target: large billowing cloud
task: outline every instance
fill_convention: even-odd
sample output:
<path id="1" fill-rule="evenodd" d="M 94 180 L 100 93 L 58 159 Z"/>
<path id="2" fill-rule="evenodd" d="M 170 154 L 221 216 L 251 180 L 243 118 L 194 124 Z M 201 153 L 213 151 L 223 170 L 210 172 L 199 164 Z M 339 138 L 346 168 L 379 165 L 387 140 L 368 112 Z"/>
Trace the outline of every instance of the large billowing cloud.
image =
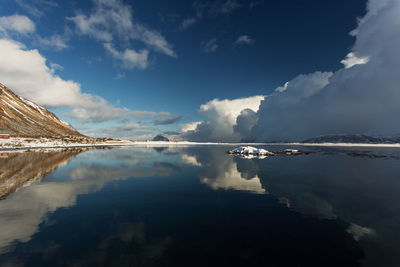
<path id="1" fill-rule="evenodd" d="M 400 111 L 400 53 L 398 47 L 400 47 L 400 2 L 395 0 L 369 0 L 367 8 L 367 14 L 360 20 L 358 28 L 351 33 L 357 38 L 351 52 L 342 63 L 346 66 L 329 77 L 330 74 L 315 73 L 304 77 L 296 77 L 292 82 L 302 79 L 307 81 L 313 77 L 320 82 L 321 88 L 316 84 L 315 88 L 306 84 L 296 84 L 291 87 L 291 82 L 286 90 L 264 100 L 261 104 L 258 114 L 258 123 L 253 129 L 253 137 L 259 140 L 299 140 L 320 135 L 348 133 L 353 134 L 362 133 L 387 135 L 400 133 L 400 126 L 398 118 Z M 297 97 L 299 92 L 303 97 Z"/>
<path id="2" fill-rule="evenodd" d="M 264 98 L 264 96 L 255 96 L 251 97 L 231 100 L 224 100 L 214 99 L 203 105 L 201 105 L 199 112 L 206 118 L 205 122 L 196 125 L 195 130 L 187 130 L 182 134 L 182 138 L 197 141 L 238 141 L 242 138 L 239 133 L 235 132 L 234 128 L 236 124 L 236 121 L 242 110 L 248 109 L 256 112 L 261 102 Z"/>
<path id="3" fill-rule="evenodd" d="M 355 134 L 362 133 L 380 135 L 400 134 L 400 125 L 398 117 L 400 113 L 400 2 L 396 0 L 369 0 L 367 7 L 367 13 L 359 22 L 358 28 L 352 31 L 351 35 L 355 36 L 355 43 L 349 54 L 341 61 L 344 67 L 334 73 L 330 72 L 316 72 L 299 76 L 277 88 L 273 94 L 263 99 L 259 107 L 254 107 L 251 111 L 238 108 L 232 116 L 216 111 L 221 109 L 208 109 L 212 112 L 202 112 L 206 114 L 206 121 L 198 126 L 188 137 L 195 140 L 208 135 L 215 139 L 226 141 L 241 139 L 261 141 L 285 141 L 302 140 L 320 135 L 331 134 Z"/>
<path id="4" fill-rule="evenodd" d="M 329 78 L 331 78 L 334 73 L 326 72 L 316 72 L 308 75 L 299 75 L 291 81 L 284 84 L 284 86 L 276 88 L 275 92 L 267 98 L 262 101 L 257 114 L 257 122 L 252 129 L 254 131 L 248 131 L 252 138 L 249 139 L 265 141 L 264 138 L 268 141 L 275 141 L 286 140 L 294 131 L 307 130 L 311 126 L 299 124 L 297 113 L 301 112 L 306 106 L 311 96 L 318 94 L 329 82 Z M 318 114 L 311 114 L 311 116 L 315 116 Z"/>

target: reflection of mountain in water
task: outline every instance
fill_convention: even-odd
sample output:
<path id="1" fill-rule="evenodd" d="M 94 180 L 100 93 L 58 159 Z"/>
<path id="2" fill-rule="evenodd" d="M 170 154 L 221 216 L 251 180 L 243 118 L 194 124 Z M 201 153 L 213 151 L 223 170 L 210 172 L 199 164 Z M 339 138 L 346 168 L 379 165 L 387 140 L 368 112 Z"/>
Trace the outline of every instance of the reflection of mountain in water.
<path id="1" fill-rule="evenodd" d="M 45 176 L 53 171 L 60 166 L 65 164 L 78 154 L 84 150 L 82 149 L 67 149 L 65 150 L 35 151 L 8 153 L 3 153 L 2 157 L 0 157 L 0 199 L 6 198 L 9 194 L 14 192 L 20 188 L 27 186 L 35 182 L 40 180 Z"/>
<path id="2" fill-rule="evenodd" d="M 137 154 L 126 153 L 122 150 L 108 150 L 106 151 L 95 151 L 100 158 L 103 154 L 105 159 L 118 158 L 118 164 L 110 166 L 100 163 L 93 163 L 89 164 L 81 163 L 77 166 L 68 169 L 66 174 L 68 179 L 64 181 L 42 181 L 10 195 L 0 202 L 0 253 L 8 252 L 16 241 L 27 242 L 38 229 L 39 225 L 45 220 L 49 213 L 61 208 L 71 207 L 76 203 L 78 196 L 101 190 L 108 183 L 115 180 L 122 180 L 137 177 L 168 176 L 179 171 L 178 167 L 172 164 L 167 164 L 163 162 L 154 162 L 150 164 L 145 164 L 141 161 L 133 164 L 133 159 L 137 158 Z M 22 171 L 14 171 L 14 177 L 19 177 L 23 180 L 18 184 L 22 186 L 41 179 L 44 175 L 49 173 L 81 152 L 81 149 L 52 152 L 36 152 L 22 153 L 9 159 L 18 159 L 15 169 L 19 166 L 29 173 L 29 177 Z M 138 153 L 141 159 L 146 162 L 154 155 L 150 153 Z M 12 167 L 12 161 L 7 160 L 7 166 Z M 126 165 L 127 161 L 133 165 Z M 21 187 L 12 187 L 14 190 Z"/>

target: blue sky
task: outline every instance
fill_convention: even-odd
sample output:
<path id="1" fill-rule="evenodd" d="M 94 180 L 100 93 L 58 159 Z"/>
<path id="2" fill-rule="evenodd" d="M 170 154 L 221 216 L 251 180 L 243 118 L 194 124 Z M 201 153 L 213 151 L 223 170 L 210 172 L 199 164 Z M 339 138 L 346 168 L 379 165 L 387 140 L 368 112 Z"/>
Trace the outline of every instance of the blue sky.
<path id="1" fill-rule="evenodd" d="M 71 109 L 78 108 L 69 102 L 51 105 L 51 99 L 41 98 L 23 88 L 21 84 L 6 75 L 0 75 L 0 81 L 22 95 L 50 108 L 61 118 L 70 122 L 84 133 L 95 135 L 109 135 L 125 131 L 124 137 L 143 139 L 160 132 L 171 131 L 179 132 L 183 124 L 205 120 L 204 112 L 199 112 L 200 107 L 216 98 L 220 100 L 270 95 L 277 88 L 301 74 L 319 71 L 335 72 L 344 67 L 341 62 L 352 50 L 356 37 L 348 34 L 357 27 L 357 20 L 366 14 L 366 0 L 339 1 L 295 0 L 282 0 L 276 1 L 260 0 L 248 1 L 242 0 L 174 1 L 151 0 L 147 1 L 114 0 L 62 1 L 36 0 L 0 0 L 0 33 L 2 38 L 20 44 L 19 50 L 31 51 L 37 49 L 54 76 L 80 85 L 80 93 L 98 97 L 106 101 L 108 106 L 131 111 L 146 111 L 145 115 L 137 116 L 128 112 L 109 118 L 93 119 L 76 114 L 84 108 L 82 103 L 71 117 Z M 34 29 L 17 29 L 10 24 L 11 17 L 17 15 L 21 21 L 25 16 L 34 25 Z M 103 131 L 113 127 L 115 131 Z M 126 51 L 135 51 L 130 56 Z M 109 14 L 110 10 L 118 15 Z"/>

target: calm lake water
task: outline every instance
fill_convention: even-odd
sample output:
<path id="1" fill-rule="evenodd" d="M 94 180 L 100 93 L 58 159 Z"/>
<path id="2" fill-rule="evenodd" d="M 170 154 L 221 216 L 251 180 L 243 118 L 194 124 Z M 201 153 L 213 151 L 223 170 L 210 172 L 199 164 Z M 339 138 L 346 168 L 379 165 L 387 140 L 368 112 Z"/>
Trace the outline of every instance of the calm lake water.
<path id="1" fill-rule="evenodd" d="M 300 148 L 315 153 L 307 155 L 270 157 L 263 159 L 247 159 L 225 153 L 232 147 L 216 146 L 196 146 L 196 147 L 122 148 L 95 150 L 36 151 L 0 154 L 0 266 L 235 266 L 400 266 L 400 150 L 393 149 L 317 148 Z M 262 147 L 271 150 L 285 149 L 281 147 Z"/>

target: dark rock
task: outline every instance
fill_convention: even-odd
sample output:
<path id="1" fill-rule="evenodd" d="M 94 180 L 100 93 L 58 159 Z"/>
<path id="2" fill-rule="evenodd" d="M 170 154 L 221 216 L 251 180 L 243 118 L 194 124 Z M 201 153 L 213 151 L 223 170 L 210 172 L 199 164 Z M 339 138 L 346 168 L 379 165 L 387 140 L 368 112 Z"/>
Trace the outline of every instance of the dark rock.
<path id="1" fill-rule="evenodd" d="M 169 142 L 170 140 L 166 137 L 160 134 L 156 136 L 151 140 L 154 141 L 164 141 Z"/>

